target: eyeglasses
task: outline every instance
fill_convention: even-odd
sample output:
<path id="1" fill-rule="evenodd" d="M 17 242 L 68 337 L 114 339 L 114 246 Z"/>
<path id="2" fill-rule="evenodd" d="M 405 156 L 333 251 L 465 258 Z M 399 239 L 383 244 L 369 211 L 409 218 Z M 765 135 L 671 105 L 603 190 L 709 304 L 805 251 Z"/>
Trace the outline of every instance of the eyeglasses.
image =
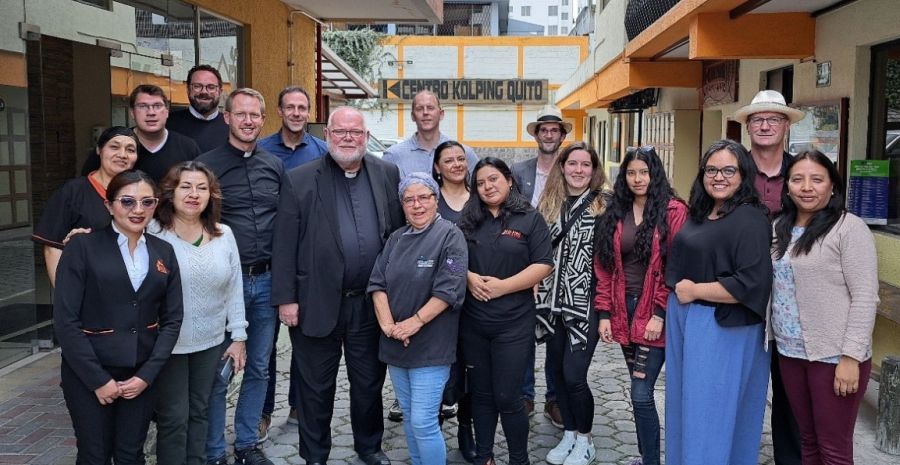
<path id="1" fill-rule="evenodd" d="M 159 199 L 154 197 L 146 197 L 139 200 L 133 197 L 129 196 L 121 196 L 113 200 L 119 202 L 123 208 L 130 210 L 134 209 L 140 202 L 141 207 L 145 209 L 150 209 L 155 208 L 159 201 Z"/>
<path id="2" fill-rule="evenodd" d="M 720 172 L 724 178 L 731 178 L 738 172 L 738 168 L 734 166 L 726 166 L 722 168 L 718 168 L 714 166 L 707 166 L 703 168 L 704 175 L 709 178 L 715 178 Z"/>
<path id="3" fill-rule="evenodd" d="M 651 145 L 645 145 L 640 147 L 630 146 L 626 147 L 626 154 L 629 154 L 638 152 L 651 153 L 649 152 L 656 153 L 655 146 Z"/>
<path id="4" fill-rule="evenodd" d="M 338 138 L 343 138 L 348 135 L 348 134 L 354 138 L 359 138 L 363 136 L 366 132 L 365 130 L 355 129 L 348 130 L 346 129 L 329 129 L 329 133 Z"/>
<path id="5" fill-rule="evenodd" d="M 190 85 L 191 90 L 195 92 L 200 92 L 204 90 L 210 93 L 218 91 L 220 89 L 220 85 L 216 84 L 210 84 L 204 85 L 199 83 L 195 83 Z"/>
<path id="6" fill-rule="evenodd" d="M 158 112 L 167 107 L 164 103 L 160 103 L 150 104 L 141 103 L 134 105 L 134 109 L 143 112 L 148 112 L 151 108 L 154 112 Z"/>
<path id="7" fill-rule="evenodd" d="M 257 113 L 235 112 L 237 113 L 230 113 L 232 117 L 242 121 L 248 119 L 255 122 L 260 120 L 264 115 Z"/>
<path id="8" fill-rule="evenodd" d="M 436 194 L 423 194 L 418 196 L 408 197 L 401 198 L 402 204 L 408 207 L 415 205 L 414 204 L 418 201 L 419 204 L 424 205 L 430 201 Z"/>
<path id="9" fill-rule="evenodd" d="M 769 126 L 778 126 L 782 124 L 787 120 L 783 117 L 765 117 L 767 118 L 759 117 L 753 117 L 749 119 L 749 124 L 752 126 L 761 126 L 763 122 L 767 122 Z"/>
<path id="10" fill-rule="evenodd" d="M 556 135 L 561 133 L 561 132 L 560 128 L 556 127 L 552 128 L 548 128 L 541 127 L 538 131 L 539 134 L 547 134 Z"/>

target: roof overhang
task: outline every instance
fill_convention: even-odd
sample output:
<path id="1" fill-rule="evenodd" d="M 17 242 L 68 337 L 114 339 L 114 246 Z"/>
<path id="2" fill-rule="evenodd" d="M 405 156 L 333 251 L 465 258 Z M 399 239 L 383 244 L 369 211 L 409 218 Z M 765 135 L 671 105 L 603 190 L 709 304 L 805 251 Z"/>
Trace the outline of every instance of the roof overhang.
<path id="1" fill-rule="evenodd" d="M 287 6 L 301 11 L 322 22 L 365 23 L 416 23 L 439 24 L 443 22 L 443 0 L 326 0 L 282 0 Z"/>
<path id="2" fill-rule="evenodd" d="M 586 109 L 606 107 L 615 100 L 640 90 L 657 87 L 680 88 L 696 88 L 700 86 L 702 78 L 702 61 L 629 61 L 622 57 L 611 63 L 575 91 L 556 103 L 562 109 Z"/>
<path id="3" fill-rule="evenodd" d="M 342 99 L 361 99 L 378 97 L 377 91 L 327 46 L 323 42 L 322 47 L 322 91 Z"/>

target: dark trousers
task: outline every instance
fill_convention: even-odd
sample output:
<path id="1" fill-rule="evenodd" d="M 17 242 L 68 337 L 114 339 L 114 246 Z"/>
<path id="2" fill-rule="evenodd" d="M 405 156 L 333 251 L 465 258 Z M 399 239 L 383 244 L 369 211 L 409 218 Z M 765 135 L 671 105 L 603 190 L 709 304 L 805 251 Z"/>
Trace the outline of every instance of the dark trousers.
<path id="1" fill-rule="evenodd" d="M 769 350 L 771 357 L 771 376 L 772 392 L 771 425 L 773 445 L 773 453 L 775 465 L 801 465 L 801 437 L 797 422 L 791 409 L 785 389 L 782 376 L 780 371 L 779 356 L 774 343 L 770 343 Z"/>
<path id="2" fill-rule="evenodd" d="M 208 430 L 208 412 L 209 400 L 219 363 L 221 351 L 220 344 L 211 348 L 197 352 L 185 354 L 172 354 L 156 380 L 158 398 L 156 407 L 157 419 L 157 442 L 156 448 L 157 462 L 161 464 L 184 465 L 202 465 L 206 463 L 206 441 Z"/>
<path id="3" fill-rule="evenodd" d="M 263 407 L 262 413 L 266 415 L 270 415 L 274 413 L 275 403 L 274 399 L 276 390 L 277 372 L 276 362 L 277 360 L 277 345 L 281 324 L 276 325 L 275 336 L 273 340 L 273 347 L 269 362 L 268 369 L 269 376 L 268 381 L 267 391 Z M 298 375 L 293 353 L 292 354 L 289 375 L 289 382 L 288 401 L 290 408 L 295 408 L 297 404 L 294 396 L 296 380 Z"/>
<path id="4" fill-rule="evenodd" d="M 554 361 L 550 366 L 554 371 L 553 377 L 557 383 L 556 397 L 558 402 L 565 430 L 586 434 L 591 432 L 594 414 L 594 399 L 586 377 L 599 337 L 597 329 L 598 325 L 598 312 L 590 311 L 586 346 L 583 350 L 579 349 L 572 350 L 569 344 L 569 335 L 561 315 L 556 318 L 555 331 L 552 337 L 547 343 L 547 361 Z"/>
<path id="5" fill-rule="evenodd" d="M 530 351 L 534 344 L 534 327 L 536 322 L 535 313 L 531 312 L 515 321 L 502 323 L 488 323 L 474 320 L 463 315 L 460 333 L 466 363 L 468 367 L 467 375 L 472 396 L 473 416 L 476 444 L 476 463 L 484 463 L 493 457 L 494 439 L 499 415 L 508 445 L 510 465 L 525 465 L 529 463 L 527 450 L 528 430 L 528 416 L 522 401 L 521 391 L 525 369 Z"/>
<path id="6" fill-rule="evenodd" d="M 382 417 L 383 411 L 382 392 L 387 366 L 378 359 L 380 331 L 371 301 L 365 296 L 342 298 L 339 317 L 336 327 L 330 335 L 321 338 L 302 335 L 301 329 L 296 327 L 290 330 L 295 364 L 299 373 L 294 394 L 299 402 L 298 409 L 300 455 L 308 462 L 327 462 L 331 447 L 331 423 L 333 412 L 337 376 L 343 347 L 350 387 L 350 412 L 355 451 L 361 456 L 380 452 L 384 428 Z"/>
<path id="7" fill-rule="evenodd" d="M 471 414 L 471 396 L 468 390 L 466 375 L 466 366 L 463 354 L 462 347 L 457 345 L 457 360 L 451 366 L 449 378 L 446 384 L 442 400 L 443 405 L 458 404 L 457 419 L 459 424 L 464 425 L 471 426 L 472 419 Z"/>
<path id="8" fill-rule="evenodd" d="M 118 398 L 111 404 L 101 406 L 93 390 L 83 384 L 74 371 L 63 358 L 61 365 L 61 385 L 75 434 L 77 447 L 76 465 L 109 465 L 114 458 L 116 465 L 141 465 L 145 463 L 143 449 L 156 400 L 155 386 L 151 384 L 142 394 L 133 399 Z M 132 377 L 138 369 L 132 368 L 103 367 L 117 381 L 123 381 Z"/>
<path id="9" fill-rule="evenodd" d="M 835 364 L 816 362 L 779 356 L 784 384 L 791 408 L 799 425 L 802 441 L 802 461 L 804 465 L 850 465 L 854 464 L 853 453 L 853 443 L 854 429 L 860 404 L 865 394 L 871 370 L 871 359 L 859 364 L 859 387 L 856 393 L 841 397 L 834 393 Z"/>

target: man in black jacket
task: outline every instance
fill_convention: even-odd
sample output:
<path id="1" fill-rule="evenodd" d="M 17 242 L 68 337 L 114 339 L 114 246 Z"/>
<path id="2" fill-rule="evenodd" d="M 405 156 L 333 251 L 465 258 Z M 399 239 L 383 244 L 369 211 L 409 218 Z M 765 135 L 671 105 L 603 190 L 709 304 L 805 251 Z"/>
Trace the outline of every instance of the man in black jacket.
<path id="1" fill-rule="evenodd" d="M 298 383 L 300 452 L 308 465 L 326 464 L 331 448 L 331 422 L 338 369 L 343 346 L 351 387 L 350 408 L 355 450 L 366 465 L 389 465 L 390 461 L 382 451 L 382 389 L 387 367 L 378 359 L 379 328 L 371 302 L 365 291 L 376 258 L 390 233 L 405 223 L 397 191 L 399 172 L 395 165 L 365 154 L 368 135 L 363 115 L 351 107 L 340 107 L 330 116 L 326 133 L 329 155 L 292 170 L 287 177 L 280 200 L 274 238 L 272 303 L 279 306 L 279 318 L 289 327 L 300 379 Z"/>

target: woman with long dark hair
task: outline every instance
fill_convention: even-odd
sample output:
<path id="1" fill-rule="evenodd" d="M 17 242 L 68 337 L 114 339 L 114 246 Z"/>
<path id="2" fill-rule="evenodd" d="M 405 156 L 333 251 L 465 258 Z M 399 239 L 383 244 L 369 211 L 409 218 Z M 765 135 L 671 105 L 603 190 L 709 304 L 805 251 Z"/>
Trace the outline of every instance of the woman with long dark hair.
<path id="1" fill-rule="evenodd" d="M 833 162 L 821 152 L 813 150 L 796 155 L 788 165 L 782 214 L 775 221 L 772 254 L 774 277 L 770 327 L 774 335 L 786 392 L 800 430 L 803 464 L 833 463 L 853 464 L 853 433 L 859 407 L 866 390 L 871 369 L 872 339 L 879 289 L 875 242 L 868 226 L 858 217 L 844 210 L 844 184 Z"/>
<path id="2" fill-rule="evenodd" d="M 628 149 L 615 182 L 613 197 L 598 226 L 595 268 L 597 278 L 595 307 L 599 314 L 599 337 L 606 343 L 620 343 L 631 378 L 630 389 L 640 457 L 632 460 L 631 465 L 658 465 L 660 461 L 660 423 L 654 399 L 655 383 L 665 360 L 665 340 L 663 333 L 669 289 L 664 280 L 665 265 L 673 240 L 687 218 L 688 208 L 670 186 L 662 163 L 653 146 Z"/>
<path id="3" fill-rule="evenodd" d="M 554 271 L 539 284 L 537 301 L 538 319 L 538 333 L 547 344 L 548 367 L 554 368 L 553 378 L 557 383 L 557 397 L 564 428 L 562 439 L 546 456 L 546 462 L 555 465 L 586 465 L 596 460 L 596 451 L 591 433 L 594 414 L 594 399 L 587 380 L 587 374 L 597 343 L 597 314 L 592 307 L 594 284 L 592 267 L 595 223 L 604 210 L 606 204 L 602 191 L 606 179 L 596 151 L 583 142 L 570 144 L 563 150 L 552 167 L 538 205 L 538 210 L 549 225 L 554 261 Z"/>
<path id="4" fill-rule="evenodd" d="M 772 264 L 768 256 L 771 233 L 766 211 L 753 187 L 757 169 L 748 151 L 737 142 L 725 140 L 713 143 L 703 156 L 691 191 L 690 218 L 675 237 L 665 272 L 666 284 L 676 291 L 669 296 L 666 321 L 666 465 L 719 464 L 745 465 L 757 463 L 768 382 L 770 358 L 764 347 L 764 322 L 772 281 Z"/>
<path id="5" fill-rule="evenodd" d="M 205 441 L 207 437 L 209 401 L 220 358 L 232 358 L 235 373 L 243 368 L 246 356 L 245 347 L 247 321 L 243 301 L 243 285 L 237 244 L 229 227 L 218 222 L 220 217 L 222 193 L 215 175 L 204 163 L 190 161 L 175 165 L 161 181 L 161 201 L 157 211 L 157 220 L 147 231 L 171 244 L 180 263 L 184 301 L 184 320 L 172 355 L 162 370 L 158 388 L 160 397 L 157 406 L 157 459 L 159 463 L 178 465 L 202 465 L 206 463 Z M 222 346 L 227 329 L 231 337 L 224 354 Z"/>
<path id="6" fill-rule="evenodd" d="M 57 271 L 57 284 L 54 299 L 54 330 L 62 351 L 61 385 L 77 441 L 77 464 L 144 464 L 143 448 L 156 400 L 157 378 L 175 346 L 182 320 L 183 299 L 179 268 L 175 253 L 167 242 L 143 233 L 158 203 L 156 185 L 144 172 L 128 170 L 113 177 L 106 189 L 106 206 L 112 218 L 110 226 L 89 233 L 73 235 L 62 254 Z"/>
<path id="7" fill-rule="evenodd" d="M 68 181 L 50 197 L 43 213 L 33 232 L 32 240 L 43 245 L 43 252 L 48 276 L 51 286 L 55 285 L 56 269 L 65 244 L 72 235 L 101 229 L 109 225 L 111 217 L 105 205 L 106 189 L 113 177 L 122 172 L 133 168 L 137 160 L 138 144 L 137 137 L 131 129 L 120 126 L 113 126 L 103 131 L 97 141 L 95 150 L 99 160 L 98 169 Z"/>
<path id="8" fill-rule="evenodd" d="M 494 464 L 493 448 L 498 416 L 502 422 L 509 450 L 509 465 L 528 465 L 528 416 L 521 398 L 521 389 L 529 355 L 533 349 L 536 318 L 533 287 L 552 270 L 551 246 L 547 224 L 518 191 L 509 168 L 502 160 L 487 156 L 476 164 L 471 189 L 475 193 L 465 205 L 459 227 L 466 237 L 469 259 L 468 288 L 461 318 L 460 333 L 473 401 L 473 415 L 476 443 L 476 464 Z"/>

